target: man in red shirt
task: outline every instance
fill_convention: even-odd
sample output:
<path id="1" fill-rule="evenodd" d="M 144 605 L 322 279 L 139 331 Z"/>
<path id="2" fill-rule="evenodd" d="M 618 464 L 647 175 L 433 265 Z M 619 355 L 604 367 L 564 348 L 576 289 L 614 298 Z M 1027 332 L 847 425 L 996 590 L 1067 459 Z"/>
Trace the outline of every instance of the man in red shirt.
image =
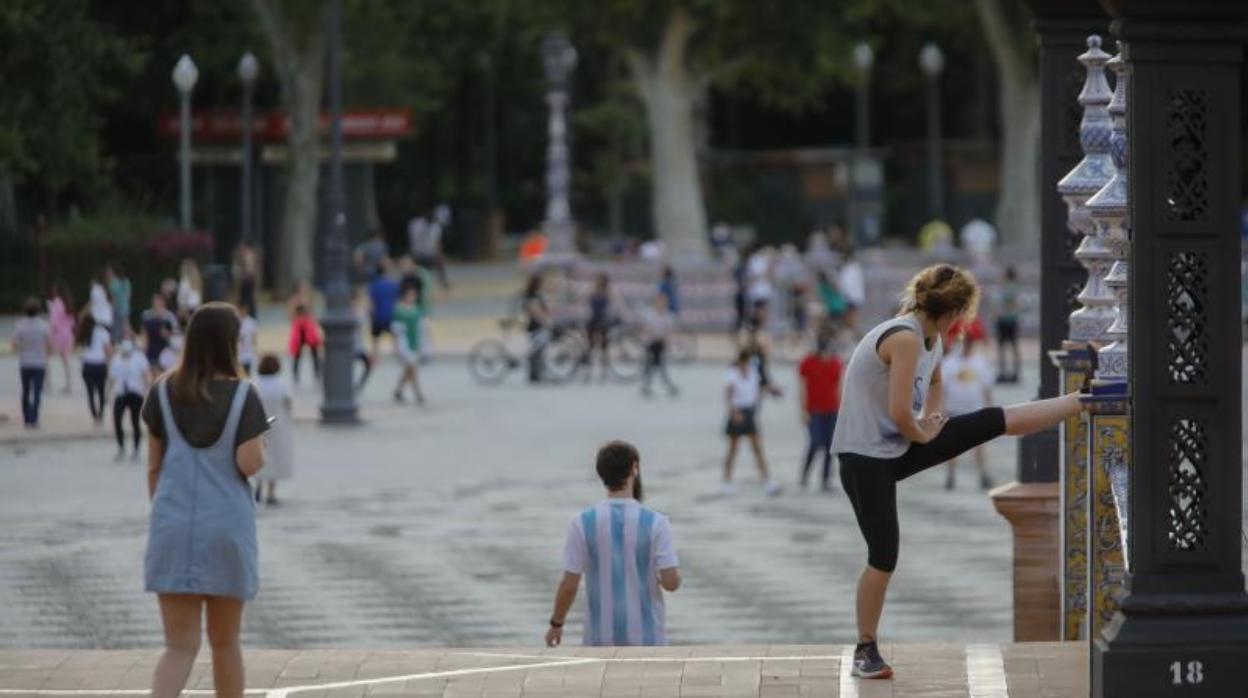
<path id="1" fill-rule="evenodd" d="M 804 462 L 801 479 L 801 487 L 806 488 L 811 465 L 817 453 L 822 452 L 824 458 L 822 489 L 826 492 L 833 491 L 830 447 L 839 409 L 843 364 L 836 354 L 830 337 L 820 336 L 817 342 L 816 351 L 803 359 L 799 366 L 802 413 L 809 435 L 809 445 Z"/>

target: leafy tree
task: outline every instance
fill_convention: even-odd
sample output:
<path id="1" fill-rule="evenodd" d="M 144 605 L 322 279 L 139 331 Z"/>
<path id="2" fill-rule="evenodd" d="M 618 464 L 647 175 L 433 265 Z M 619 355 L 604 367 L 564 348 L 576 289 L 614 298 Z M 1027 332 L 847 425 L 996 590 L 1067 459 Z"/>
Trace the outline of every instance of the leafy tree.
<path id="1" fill-rule="evenodd" d="M 273 65 L 279 80 L 281 97 L 290 122 L 288 172 L 279 248 L 282 254 L 277 270 L 277 282 L 281 289 L 313 276 L 316 234 L 317 195 L 320 173 L 320 145 L 319 122 L 325 73 L 325 65 L 328 3 L 323 0 L 251 0 L 269 42 Z"/>
<path id="2" fill-rule="evenodd" d="M 24 182 L 34 189 L 43 210 L 55 210 L 64 197 L 88 201 L 106 188 L 110 163 L 103 149 L 100 133 L 102 107 L 118 98 L 117 81 L 138 68 L 142 59 L 129 44 L 89 17 L 87 0 L 48 2 L 41 0 L 8 0 L 0 5 L 0 84 L 4 84 L 4 96 L 0 101 L 0 226 L 11 227 L 16 223 L 16 186 Z"/>
<path id="3" fill-rule="evenodd" d="M 701 255 L 706 253 L 706 218 L 697 162 L 696 113 L 712 84 L 752 94 L 767 103 L 794 109 L 808 105 L 821 96 L 830 78 L 848 75 L 846 23 L 838 3 L 820 2 L 787 3 L 781 8 L 751 0 L 606 0 L 593 3 L 573 3 L 569 11 L 579 44 L 582 36 L 622 52 L 636 93 L 645 109 L 651 162 L 654 222 L 657 233 L 674 255 Z"/>

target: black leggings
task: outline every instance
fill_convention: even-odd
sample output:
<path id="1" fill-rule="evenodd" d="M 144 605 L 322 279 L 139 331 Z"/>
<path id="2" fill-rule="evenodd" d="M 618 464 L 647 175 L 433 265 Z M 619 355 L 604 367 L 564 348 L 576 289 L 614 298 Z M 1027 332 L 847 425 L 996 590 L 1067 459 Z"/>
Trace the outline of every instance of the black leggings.
<path id="1" fill-rule="evenodd" d="M 113 405 L 114 423 L 115 433 L 119 451 L 124 450 L 124 441 L 123 418 L 126 411 L 130 411 L 130 419 L 133 432 L 133 448 L 137 452 L 141 438 L 140 421 L 140 413 L 143 402 L 143 396 L 136 393 L 125 393 L 116 397 Z"/>
<path id="2" fill-rule="evenodd" d="M 103 419 L 105 404 L 105 388 L 107 377 L 107 365 L 103 363 L 82 363 L 82 375 L 86 387 L 89 406 L 93 419 L 97 421 Z"/>
<path id="3" fill-rule="evenodd" d="M 925 444 L 913 444 L 903 455 L 889 459 L 875 458 L 852 453 L 839 453 L 842 485 L 851 503 L 858 523 L 868 547 L 868 562 L 871 567 L 886 572 L 895 570 L 898 556 L 899 536 L 896 496 L 896 483 L 917 473 L 940 464 L 1005 433 L 1004 410 L 999 407 L 989 407 L 949 419 L 936 438 Z"/>

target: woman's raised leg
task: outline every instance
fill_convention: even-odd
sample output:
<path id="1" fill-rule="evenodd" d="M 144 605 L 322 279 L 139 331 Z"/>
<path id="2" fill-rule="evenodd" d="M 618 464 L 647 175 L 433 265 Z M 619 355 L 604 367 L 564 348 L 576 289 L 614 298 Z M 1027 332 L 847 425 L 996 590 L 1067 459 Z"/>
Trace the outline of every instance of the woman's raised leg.
<path id="1" fill-rule="evenodd" d="M 184 690 L 200 645 L 203 596 L 181 594 L 158 594 L 165 639 L 165 649 L 158 662 L 153 676 L 152 689 L 152 698 L 176 698 Z"/>
<path id="2" fill-rule="evenodd" d="M 1079 414 L 1084 409 L 1078 393 L 1071 393 L 1063 396 L 1012 405 L 1004 408 L 1006 434 L 1016 436 L 1026 435 L 1053 427 L 1065 419 Z"/>

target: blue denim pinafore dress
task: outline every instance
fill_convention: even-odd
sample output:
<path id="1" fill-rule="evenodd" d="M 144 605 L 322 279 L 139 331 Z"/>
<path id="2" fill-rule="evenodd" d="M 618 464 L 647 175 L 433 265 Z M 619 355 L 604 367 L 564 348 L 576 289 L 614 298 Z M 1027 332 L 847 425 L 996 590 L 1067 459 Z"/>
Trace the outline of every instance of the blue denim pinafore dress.
<path id="1" fill-rule="evenodd" d="M 206 448 L 195 448 L 184 440 L 172 415 L 165 381 L 161 381 L 157 387 L 166 435 L 166 445 L 162 468 L 152 504 L 145 561 L 145 588 L 147 592 L 192 594 L 231 597 L 246 601 L 254 599 L 258 589 L 258 558 L 254 506 L 248 484 L 236 465 L 235 439 L 249 383 L 241 380 L 218 441 Z"/>

